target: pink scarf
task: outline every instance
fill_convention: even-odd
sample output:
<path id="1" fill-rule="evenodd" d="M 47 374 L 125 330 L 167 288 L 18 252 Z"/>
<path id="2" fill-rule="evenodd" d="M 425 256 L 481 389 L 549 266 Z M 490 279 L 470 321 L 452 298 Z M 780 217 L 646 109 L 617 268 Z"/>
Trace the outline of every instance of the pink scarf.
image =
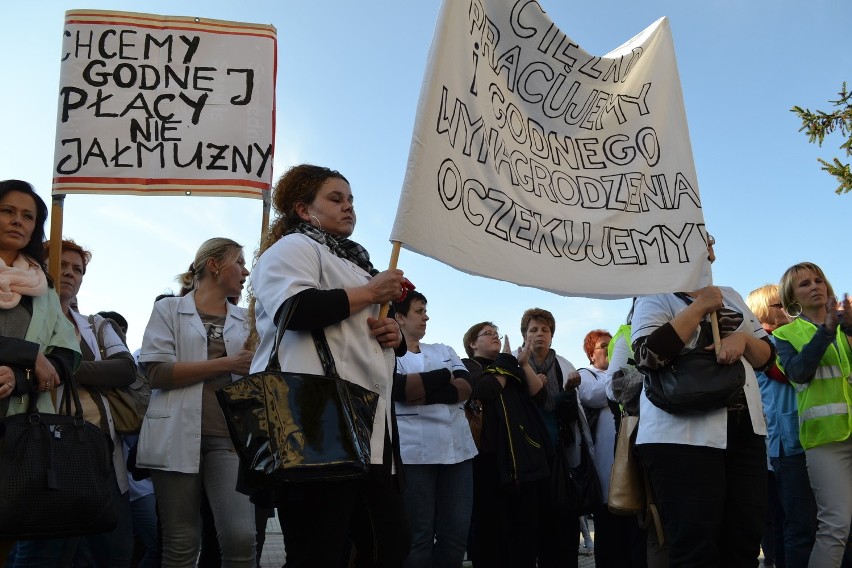
<path id="1" fill-rule="evenodd" d="M 9 309 L 18 305 L 22 295 L 33 296 L 41 296 L 47 292 L 47 282 L 46 277 L 42 269 L 36 265 L 31 264 L 24 256 L 19 254 L 13 262 L 11 266 L 7 266 L 4 261 L 0 258 L 0 308 Z"/>

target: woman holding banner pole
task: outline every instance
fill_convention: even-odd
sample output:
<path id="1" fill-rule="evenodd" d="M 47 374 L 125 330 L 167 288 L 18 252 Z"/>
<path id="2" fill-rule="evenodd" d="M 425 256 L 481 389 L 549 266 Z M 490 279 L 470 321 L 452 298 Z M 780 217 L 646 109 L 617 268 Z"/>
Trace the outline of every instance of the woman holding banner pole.
<path id="1" fill-rule="evenodd" d="M 307 481 L 252 493 L 252 499 L 260 506 L 277 506 L 289 567 L 338 567 L 345 564 L 347 541 L 355 545 L 357 566 L 401 566 L 408 552 L 410 539 L 397 474 L 402 472 L 391 393 L 396 348 L 401 347 L 402 337 L 396 320 L 379 317 L 380 305 L 399 297 L 405 281 L 401 270 L 376 271 L 365 248 L 350 239 L 356 220 L 350 183 L 338 171 L 307 164 L 290 168 L 276 184 L 272 200 L 278 216 L 263 239 L 252 277 L 252 304 L 259 346 L 250 371 L 264 371 L 272 351 L 281 306 L 291 297 L 299 298 L 282 340 L 279 355 L 281 370 L 323 375 L 323 369 L 312 338 L 312 329 L 323 329 L 341 377 L 380 395 L 371 436 L 371 466 L 365 478 L 330 481 Z"/>
<path id="2" fill-rule="evenodd" d="M 774 349 L 760 323 L 733 289 L 710 286 L 685 294 L 663 294 L 641 297 L 636 300 L 632 324 L 633 349 L 639 369 L 651 370 L 670 365 L 682 354 L 707 341 L 706 350 L 716 348 L 716 361 L 721 365 L 743 364 L 746 380 L 735 401 L 717 409 L 689 414 L 672 414 L 654 405 L 643 392 L 640 399 L 640 424 L 636 442 L 646 467 L 669 547 L 670 567 L 698 566 L 753 567 L 758 556 L 765 518 L 766 496 L 766 453 L 764 439 L 766 432 L 759 392 L 754 370 L 762 370 L 774 361 Z M 713 345 L 706 316 L 719 311 L 721 343 Z M 710 241 L 709 260 L 715 259 Z"/>

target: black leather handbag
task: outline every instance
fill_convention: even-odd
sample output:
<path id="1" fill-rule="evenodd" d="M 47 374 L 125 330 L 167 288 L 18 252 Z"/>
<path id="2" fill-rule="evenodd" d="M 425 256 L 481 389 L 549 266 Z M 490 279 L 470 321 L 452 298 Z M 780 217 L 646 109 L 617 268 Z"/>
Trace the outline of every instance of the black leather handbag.
<path id="1" fill-rule="evenodd" d="M 551 474 L 551 496 L 557 508 L 564 513 L 570 513 L 577 516 L 595 513 L 603 502 L 602 490 L 590 449 L 584 439 L 580 444 L 580 462 L 575 466 L 570 466 L 568 454 L 570 449 L 561 442 L 557 443 Z"/>
<path id="2" fill-rule="evenodd" d="M 113 444 L 109 437 L 97 426 L 84 420 L 76 383 L 73 378 L 66 383 L 59 407 L 64 414 L 41 413 L 36 406 L 36 392 L 31 392 L 27 412 L 7 417 L 0 422 L 0 539 L 59 538 L 107 532 L 115 528 L 117 518 L 111 488 L 116 483 L 112 459 Z"/>
<path id="3" fill-rule="evenodd" d="M 709 322 L 702 320 L 697 345 L 694 349 L 680 355 L 664 367 L 656 369 L 643 368 L 645 394 L 651 403 L 670 414 L 691 414 L 702 413 L 725 407 L 739 399 L 745 383 L 745 368 L 741 360 L 729 365 L 721 365 L 717 362 L 715 352 L 704 349 L 713 343 Z"/>
<path id="4" fill-rule="evenodd" d="M 263 490 L 280 483 L 355 478 L 366 476 L 370 463 L 370 441 L 379 395 L 340 378 L 323 330 L 313 331 L 314 342 L 323 365 L 324 376 L 281 371 L 278 356 L 281 339 L 298 300 L 294 298 L 285 303 L 273 347 L 266 370 L 248 375 L 217 390 L 216 395 L 225 417 L 233 443 L 240 458 L 243 481 L 249 490 Z"/>

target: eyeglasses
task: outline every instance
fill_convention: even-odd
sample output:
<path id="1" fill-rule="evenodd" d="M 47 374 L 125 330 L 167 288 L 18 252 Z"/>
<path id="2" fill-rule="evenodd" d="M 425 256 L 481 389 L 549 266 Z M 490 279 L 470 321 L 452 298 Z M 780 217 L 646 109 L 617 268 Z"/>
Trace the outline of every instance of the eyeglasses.
<path id="1" fill-rule="evenodd" d="M 489 330 L 481 333 L 476 336 L 478 338 L 485 336 L 486 337 L 496 337 L 498 340 L 502 340 L 503 335 L 501 335 L 496 331 Z"/>

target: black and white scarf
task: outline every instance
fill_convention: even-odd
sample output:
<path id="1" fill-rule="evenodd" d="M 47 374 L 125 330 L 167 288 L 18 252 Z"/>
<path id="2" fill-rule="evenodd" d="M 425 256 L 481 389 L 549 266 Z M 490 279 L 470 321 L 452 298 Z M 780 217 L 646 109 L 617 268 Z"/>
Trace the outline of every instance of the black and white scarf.
<path id="1" fill-rule="evenodd" d="M 360 244 L 347 238 L 335 236 L 309 224 L 304 222 L 297 225 L 287 232 L 287 234 L 296 233 L 300 233 L 305 235 L 322 245 L 326 246 L 332 253 L 341 258 L 351 261 L 374 277 L 379 272 L 372 264 L 367 250 Z"/>
<path id="2" fill-rule="evenodd" d="M 544 411 L 550 411 L 554 410 L 558 400 L 561 388 L 560 381 L 561 372 L 558 372 L 556 368 L 557 363 L 555 350 L 550 349 L 544 360 L 540 363 L 536 361 L 535 357 L 531 354 L 529 360 L 531 366 L 536 374 L 543 374 L 548 378 L 545 387 L 548 394 L 547 400 L 544 406 Z"/>

